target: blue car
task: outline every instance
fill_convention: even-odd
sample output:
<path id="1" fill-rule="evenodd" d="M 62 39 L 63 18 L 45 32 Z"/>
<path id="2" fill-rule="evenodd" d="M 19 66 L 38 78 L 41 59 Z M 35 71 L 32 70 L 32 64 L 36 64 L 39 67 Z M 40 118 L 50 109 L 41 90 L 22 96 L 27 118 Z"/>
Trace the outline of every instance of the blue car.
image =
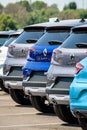
<path id="1" fill-rule="evenodd" d="M 27 61 L 23 69 L 23 72 L 24 78 L 22 83 L 25 94 L 31 97 L 31 101 L 33 106 L 38 110 L 42 112 L 50 112 L 54 109 L 53 108 L 49 103 L 47 100 L 46 96 L 45 87 L 46 89 L 47 78 L 46 76 L 48 68 L 49 68 L 52 54 L 52 52 L 55 48 L 59 47 L 64 40 L 68 37 L 70 33 L 70 29 L 74 26 L 75 26 L 82 23 L 78 21 L 80 20 L 65 20 L 57 23 L 57 24 L 47 28 L 46 32 L 37 42 L 34 46 L 30 48 L 29 53 L 29 57 L 28 55 Z"/>
<path id="2" fill-rule="evenodd" d="M 81 127 L 82 127 L 83 130 L 87 130 L 87 56 L 86 58 L 82 60 L 78 63 L 76 65 L 76 70 L 74 79 L 70 87 L 70 108 L 74 116 L 77 117 Z M 85 46 L 87 46 L 87 43 L 85 43 Z"/>

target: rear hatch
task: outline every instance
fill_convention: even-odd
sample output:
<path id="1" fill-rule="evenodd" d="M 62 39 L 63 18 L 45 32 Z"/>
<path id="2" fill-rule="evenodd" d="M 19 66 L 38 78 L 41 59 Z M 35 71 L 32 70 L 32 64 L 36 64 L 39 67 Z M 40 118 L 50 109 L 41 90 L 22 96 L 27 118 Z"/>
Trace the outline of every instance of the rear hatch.
<path id="1" fill-rule="evenodd" d="M 40 28 L 41 27 L 30 27 L 26 28 L 23 32 L 15 41 L 15 42 L 10 45 L 8 51 L 8 57 L 15 58 L 26 58 L 27 57 L 27 53 L 28 53 L 30 47 L 44 34 L 44 27 Z"/>
<path id="2" fill-rule="evenodd" d="M 69 30 L 62 30 L 64 29 L 58 30 L 57 28 L 58 27 L 54 28 L 53 28 L 49 30 L 48 29 L 44 36 L 39 39 L 35 45 L 35 47 L 34 45 L 31 49 L 30 47 L 29 59 L 27 60 L 31 60 L 37 62 L 50 62 L 52 54 L 52 51 L 56 48 L 60 46 L 64 40 L 68 37 L 69 33 Z"/>
<path id="3" fill-rule="evenodd" d="M 75 68 L 76 63 L 78 62 L 87 56 L 87 32 L 85 31 L 81 32 L 83 31 L 77 31 L 79 32 L 75 32 L 71 34 L 69 38 L 65 40 L 63 44 L 62 44 L 60 48 L 55 49 L 52 56 L 52 65 L 55 64 L 56 64 L 57 72 L 56 69 L 54 73 L 58 75 L 59 76 L 61 76 L 62 73 L 62 76 L 65 76 L 66 74 L 67 78 L 69 74 L 74 75 L 74 71 L 73 71 Z M 71 67 L 71 72 L 70 70 Z M 67 71 L 68 70 L 70 71 Z"/>

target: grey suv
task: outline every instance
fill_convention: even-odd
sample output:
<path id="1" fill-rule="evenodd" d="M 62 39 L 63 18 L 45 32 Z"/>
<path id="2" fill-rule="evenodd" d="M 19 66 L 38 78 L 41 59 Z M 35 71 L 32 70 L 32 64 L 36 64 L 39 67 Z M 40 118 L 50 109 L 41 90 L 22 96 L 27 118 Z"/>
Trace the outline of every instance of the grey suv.
<path id="1" fill-rule="evenodd" d="M 71 34 L 64 42 L 60 47 L 54 50 L 52 56 L 51 65 L 47 73 L 47 83 L 46 90 L 47 96 L 51 104 L 52 103 L 54 105 L 54 109 L 58 117 L 64 121 L 70 123 L 74 123 L 75 120 L 74 119 L 70 111 L 69 104 L 69 88 L 74 76 L 75 68 L 76 63 L 80 61 L 82 59 L 87 56 L 87 23 L 86 25 L 82 25 L 77 27 L 74 27 L 71 32 Z"/>

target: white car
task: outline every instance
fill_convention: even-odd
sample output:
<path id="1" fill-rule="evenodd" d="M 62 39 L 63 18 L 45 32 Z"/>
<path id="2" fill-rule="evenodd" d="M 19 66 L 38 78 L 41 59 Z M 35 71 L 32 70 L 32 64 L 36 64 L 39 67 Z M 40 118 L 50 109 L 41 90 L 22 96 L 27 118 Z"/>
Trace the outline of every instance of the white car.
<path id="1" fill-rule="evenodd" d="M 0 75 L 3 75 L 3 65 L 5 61 L 7 56 L 8 46 L 13 42 L 14 42 L 17 37 L 21 34 L 22 30 L 19 30 L 10 34 L 8 40 L 3 44 L 4 45 L 0 47 Z M 0 86 L 2 89 L 3 91 L 3 86 L 4 85 L 0 84 L 2 86 Z M 0 79 L 0 81 L 1 81 L 1 80 Z M 6 90 L 6 92 L 7 92 L 7 91 Z"/>

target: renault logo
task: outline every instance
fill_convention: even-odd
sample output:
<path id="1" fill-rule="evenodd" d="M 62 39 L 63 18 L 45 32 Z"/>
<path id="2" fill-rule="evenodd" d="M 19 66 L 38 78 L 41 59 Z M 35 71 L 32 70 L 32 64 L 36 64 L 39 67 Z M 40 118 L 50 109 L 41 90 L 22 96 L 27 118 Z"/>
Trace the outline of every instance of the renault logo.
<path id="1" fill-rule="evenodd" d="M 23 48 L 21 52 L 24 54 L 25 54 L 25 50 Z"/>
<path id="2" fill-rule="evenodd" d="M 75 60 L 75 55 L 74 54 L 70 54 L 70 56 L 71 60 Z"/>
<path id="3" fill-rule="evenodd" d="M 43 51 L 43 55 L 46 56 L 47 56 L 47 51 L 46 47 Z"/>

